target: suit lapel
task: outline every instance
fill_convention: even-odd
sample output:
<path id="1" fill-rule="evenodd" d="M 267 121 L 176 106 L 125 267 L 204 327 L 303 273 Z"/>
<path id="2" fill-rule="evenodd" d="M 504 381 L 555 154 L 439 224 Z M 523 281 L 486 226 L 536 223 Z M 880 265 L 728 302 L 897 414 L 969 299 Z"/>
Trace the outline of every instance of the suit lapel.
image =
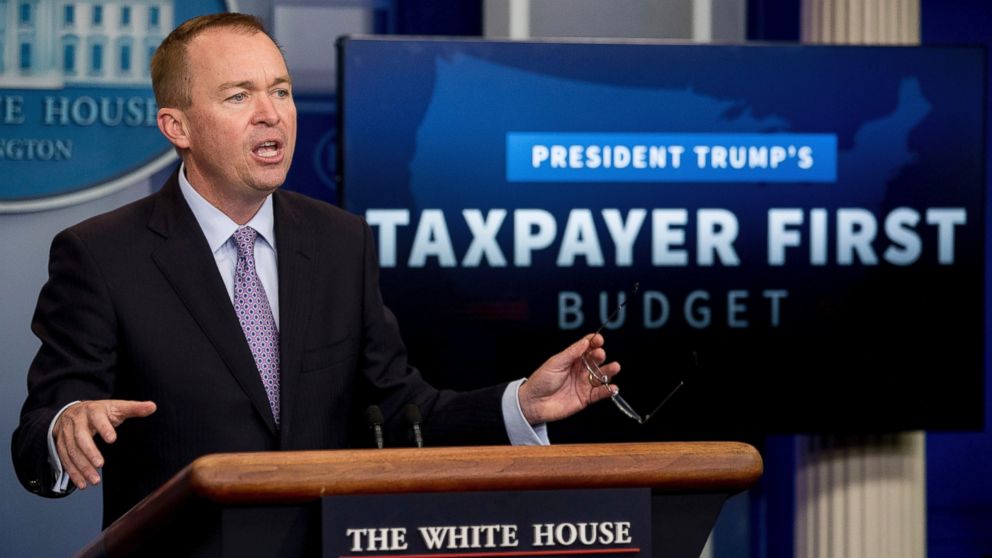
<path id="1" fill-rule="evenodd" d="M 291 438 L 293 421 L 292 416 L 298 396 L 297 390 L 302 364 L 303 343 L 308 319 L 307 302 L 313 279 L 313 259 L 315 252 L 315 239 L 308 227 L 299 208 L 294 206 L 289 197 L 278 191 L 274 194 L 274 214 L 278 264 L 280 319 L 281 416 L 280 443 L 285 446 Z"/>
<path id="2" fill-rule="evenodd" d="M 213 345 L 273 434 L 277 431 L 267 397 L 251 352 L 236 316 L 230 299 L 204 235 L 184 199 L 178 186 L 177 175 L 173 174 L 157 197 L 149 228 L 163 237 L 163 242 L 152 255 L 154 261 Z"/>

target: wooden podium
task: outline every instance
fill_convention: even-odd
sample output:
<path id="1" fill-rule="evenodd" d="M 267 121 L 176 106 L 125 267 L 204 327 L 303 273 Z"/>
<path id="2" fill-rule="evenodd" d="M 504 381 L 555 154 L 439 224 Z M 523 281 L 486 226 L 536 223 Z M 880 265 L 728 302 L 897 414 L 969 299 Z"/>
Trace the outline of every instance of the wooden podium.
<path id="1" fill-rule="evenodd" d="M 663 514 L 665 529 L 654 528 L 655 556 L 697 556 L 726 498 L 755 484 L 762 474 L 762 459 L 751 445 L 731 442 L 659 443 L 476 447 L 215 454 L 199 458 L 116 521 L 80 552 L 79 556 L 259 556 L 319 555 L 319 501 L 323 496 L 402 493 L 549 490 L 644 487 L 652 489 L 654 514 Z M 688 527 L 703 528 L 702 540 L 685 540 Z"/>

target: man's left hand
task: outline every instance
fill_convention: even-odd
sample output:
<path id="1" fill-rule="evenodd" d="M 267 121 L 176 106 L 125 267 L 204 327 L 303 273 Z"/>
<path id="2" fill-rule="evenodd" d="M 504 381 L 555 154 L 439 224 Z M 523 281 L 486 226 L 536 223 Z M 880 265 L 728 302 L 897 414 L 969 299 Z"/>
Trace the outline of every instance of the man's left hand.
<path id="1" fill-rule="evenodd" d="M 609 397 L 618 388 L 611 384 L 603 385 L 598 382 L 590 382 L 589 374 L 581 360 L 583 354 L 588 353 L 587 357 L 598 363 L 605 362 L 606 354 L 602 347 L 605 339 L 599 334 L 592 334 L 584 337 L 561 352 L 551 357 L 528 378 L 521 386 L 518 393 L 519 402 L 524 416 L 531 426 L 562 419 L 570 416 L 583 409 L 592 403 Z M 621 370 L 619 363 L 614 362 L 607 364 L 600 364 L 600 368 L 610 379 Z"/>

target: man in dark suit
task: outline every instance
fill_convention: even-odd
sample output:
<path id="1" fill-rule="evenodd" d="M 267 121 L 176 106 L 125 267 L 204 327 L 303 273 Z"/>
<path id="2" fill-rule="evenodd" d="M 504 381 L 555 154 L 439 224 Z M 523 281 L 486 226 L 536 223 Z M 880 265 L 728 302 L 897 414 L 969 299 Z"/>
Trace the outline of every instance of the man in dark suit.
<path id="1" fill-rule="evenodd" d="M 183 164 L 157 194 L 62 231 L 52 243 L 49 279 L 40 296 L 32 328 L 43 342 L 28 374 L 29 393 L 11 446 L 18 478 L 31 491 L 52 498 L 100 481 L 103 468 L 105 525 L 111 522 L 197 457 L 211 452 L 341 448 L 353 445 L 357 410 L 377 403 L 390 423 L 408 402 L 418 405 L 425 417 L 425 428 L 435 445 L 537 440 L 531 427 L 568 416 L 610 394 L 611 386 L 592 383 L 579 360 L 583 353 L 603 362 L 602 336 L 588 335 L 546 362 L 526 380 L 463 393 L 435 390 L 408 364 L 395 320 L 380 298 L 374 238 L 364 221 L 327 204 L 281 190 L 295 146 L 296 116 L 291 80 L 280 50 L 253 17 L 233 13 L 192 19 L 173 31 L 156 52 L 152 69 L 160 129 L 179 152 Z M 603 369 L 610 377 L 620 369 L 614 362 Z"/>

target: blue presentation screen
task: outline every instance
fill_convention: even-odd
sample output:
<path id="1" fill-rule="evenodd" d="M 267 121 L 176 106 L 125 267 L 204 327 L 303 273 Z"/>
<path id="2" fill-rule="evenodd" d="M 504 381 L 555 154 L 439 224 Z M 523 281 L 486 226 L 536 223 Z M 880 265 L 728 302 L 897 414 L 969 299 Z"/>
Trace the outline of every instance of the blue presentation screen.
<path id="1" fill-rule="evenodd" d="M 645 439 L 769 432 L 981 428 L 983 415 L 984 337 L 984 53 L 983 49 L 567 43 L 352 38 L 339 45 L 342 197 L 347 208 L 367 218 L 377 237 L 384 299 L 397 314 L 413 360 L 434 383 L 466 389 L 526 375 L 553 353 L 603 324 L 609 354 L 624 366 L 617 385 L 634 408 L 646 414 L 681 380 L 686 384 L 647 425 L 637 425 L 606 403 L 557 427 L 557 439 Z"/>

